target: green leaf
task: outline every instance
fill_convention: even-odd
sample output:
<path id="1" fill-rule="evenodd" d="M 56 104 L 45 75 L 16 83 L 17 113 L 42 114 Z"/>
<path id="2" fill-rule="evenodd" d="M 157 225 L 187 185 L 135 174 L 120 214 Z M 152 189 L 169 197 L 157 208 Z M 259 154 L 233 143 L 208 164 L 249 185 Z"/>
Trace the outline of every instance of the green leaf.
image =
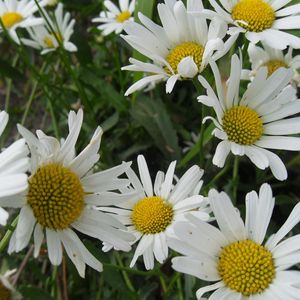
<path id="1" fill-rule="evenodd" d="M 18 69 L 12 66 L 6 61 L 2 59 L 0 59 L 0 75 L 13 79 L 21 79 L 22 77 L 22 75 Z"/>
<path id="2" fill-rule="evenodd" d="M 132 107 L 131 112 L 133 119 L 147 131 L 153 139 L 156 146 L 167 158 L 176 159 L 180 158 L 180 150 L 178 144 L 178 140 L 177 135 L 169 116 L 165 106 L 161 100 L 157 99 L 152 99 L 145 97 L 138 99 L 136 104 Z"/>
<path id="3" fill-rule="evenodd" d="M 45 292 L 45 290 L 36 287 L 30 286 L 22 286 L 19 290 L 25 300 L 35 300 L 39 299 L 48 300 L 55 300 L 49 294 Z"/>

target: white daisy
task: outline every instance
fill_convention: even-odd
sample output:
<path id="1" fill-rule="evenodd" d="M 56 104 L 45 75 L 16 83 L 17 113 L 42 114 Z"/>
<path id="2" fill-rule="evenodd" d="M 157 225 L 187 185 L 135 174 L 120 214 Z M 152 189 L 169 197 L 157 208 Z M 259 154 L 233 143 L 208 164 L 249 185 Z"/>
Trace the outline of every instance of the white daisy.
<path id="1" fill-rule="evenodd" d="M 27 189 L 27 177 L 26 172 L 29 167 L 28 156 L 28 149 L 25 144 L 25 140 L 22 139 L 15 142 L 8 147 L 0 153 L 0 198 L 8 196 L 13 196 Z M 4 111 L 0 111 L 0 137 L 3 132 L 7 124 L 8 120 L 8 114 Z M 8 214 L 5 210 L 0 207 L 0 225 L 6 225 Z"/>
<path id="2" fill-rule="evenodd" d="M 215 12 L 203 10 L 195 15 L 204 15 L 211 17 L 218 16 L 228 23 L 237 26 L 229 28 L 229 33 L 243 32 L 248 40 L 255 44 L 259 41 L 265 42 L 267 44 L 271 47 L 278 49 L 285 49 L 288 45 L 296 49 L 300 48 L 300 38 L 290 33 L 281 30 L 299 29 L 300 19 L 300 4 L 298 4 L 287 6 L 292 0 L 221 0 L 219 1 L 223 7 L 222 8 L 216 0 L 208 0 L 215 10 Z"/>
<path id="3" fill-rule="evenodd" d="M 71 20 L 71 16 L 69 12 L 64 15 L 63 8 L 63 4 L 59 3 L 56 9 L 55 8 L 54 18 L 49 17 L 49 16 L 45 10 L 44 12 L 51 26 L 51 29 L 48 24 L 31 28 L 28 28 L 28 32 L 31 38 L 32 39 L 21 39 L 24 44 L 33 48 L 41 50 L 42 55 L 56 50 L 60 46 L 59 41 L 67 51 L 72 52 L 77 51 L 77 47 L 70 40 L 71 35 L 73 34 L 73 30 L 75 23 L 74 19 Z"/>
<path id="4" fill-rule="evenodd" d="M 300 138 L 296 137 L 289 137 L 284 135 L 300 133 L 300 117 L 285 119 L 285 118 L 300 112 L 300 99 L 295 100 L 295 89 L 288 84 L 294 76 L 294 72 L 290 69 L 280 68 L 268 77 L 267 68 L 263 67 L 259 69 L 256 76 L 248 86 L 240 100 L 239 93 L 240 89 L 241 63 L 236 54 L 231 61 L 231 71 L 228 86 L 224 87 L 221 81 L 221 75 L 215 63 L 210 63 L 214 74 L 217 92 L 217 96 L 204 77 L 199 76 L 200 83 L 206 88 L 207 96 L 198 96 L 199 102 L 214 108 L 217 118 L 208 117 L 203 120 L 212 119 L 217 127 L 212 134 L 222 140 L 218 145 L 212 162 L 219 167 L 223 167 L 226 159 L 230 151 L 235 155 L 241 156 L 246 155 L 258 168 L 263 169 L 270 167 L 273 174 L 278 180 L 285 180 L 287 177 L 287 171 L 281 159 L 275 154 L 265 149 L 272 149 L 300 151 Z"/>
<path id="5" fill-rule="evenodd" d="M 297 87 L 300 86 L 300 75 L 297 70 L 300 66 L 300 55 L 294 56 L 294 58 L 292 54 L 293 52 L 293 48 L 289 47 L 288 52 L 284 55 L 283 51 L 277 49 L 271 48 L 263 43 L 263 48 L 250 43 L 248 50 L 249 57 L 251 64 L 251 70 L 242 70 L 242 79 L 253 79 L 257 72 L 260 67 L 265 66 L 268 68 L 268 76 L 269 76 L 280 67 L 287 68 L 291 68 L 294 72 L 294 76 L 292 80 L 292 84 Z"/>
<path id="6" fill-rule="evenodd" d="M 300 243 L 299 235 L 288 238 L 280 242 L 300 221 L 300 203 L 297 204 L 282 227 L 263 244 L 271 217 L 275 202 L 271 188 L 267 183 L 260 187 L 259 196 L 254 190 L 246 195 L 246 219 L 245 224 L 227 194 L 223 192 L 219 193 L 215 190 L 209 191 L 209 198 L 212 209 L 218 223 L 219 229 L 192 216 L 189 217 L 189 222 L 175 224 L 175 232 L 178 239 L 170 240 L 171 248 L 185 256 L 172 258 L 173 268 L 177 271 L 195 276 L 205 281 L 217 281 L 217 283 L 199 289 L 196 294 L 198 300 L 204 294 L 210 291 L 217 290 L 207 299 L 212 300 L 218 299 L 243 300 L 298 300 L 300 293 L 300 272 L 295 270 L 286 270 L 299 263 Z"/>
<path id="7" fill-rule="evenodd" d="M 57 5 L 58 4 L 58 0 L 47 0 L 47 6 L 52 6 L 53 7 Z"/>
<path id="8" fill-rule="evenodd" d="M 134 237 L 125 231 L 121 232 L 118 228 L 127 229 L 114 218 L 101 212 L 92 209 L 90 205 L 110 205 L 112 199 L 118 199 L 110 190 L 118 189 L 128 185 L 128 180 L 118 178 L 131 164 L 126 162 L 119 166 L 93 174 L 89 171 L 99 160 L 98 152 L 100 145 L 102 131 L 100 127 L 97 128 L 89 144 L 79 155 L 75 156 L 75 146 L 81 127 L 83 119 L 83 113 L 80 109 L 76 115 L 72 110 L 68 117 L 69 133 L 64 143 L 60 145 L 59 141 L 53 137 L 45 135 L 41 130 L 37 130 L 37 137 L 20 125 L 19 132 L 26 140 L 31 152 L 31 175 L 28 180 L 29 186 L 27 190 L 17 196 L 0 199 L 0 205 L 21 208 L 17 226 L 9 245 L 9 253 L 20 251 L 27 246 L 33 232 L 35 250 L 33 255 L 38 256 L 44 237 L 45 232 L 49 258 L 53 265 L 59 265 L 62 260 L 63 251 L 62 245 L 79 272 L 80 276 L 84 277 L 86 264 L 98 271 L 102 271 L 102 265 L 85 247 L 73 229 L 99 240 L 109 242 L 120 249 L 127 251 L 131 250 L 129 243 Z"/>
<path id="9" fill-rule="evenodd" d="M 209 59 L 216 60 L 225 54 L 229 49 L 235 40 L 237 36 L 232 36 L 224 43 L 222 39 L 226 36 L 227 25 L 218 19 L 213 19 L 208 27 L 206 19 L 192 16 L 188 14 L 187 10 L 203 9 L 202 1 L 187 0 L 187 9 L 181 1 L 169 0 L 162 4 L 158 4 L 158 13 L 163 26 L 159 26 L 141 13 L 138 14 L 140 21 L 143 25 L 133 22 L 126 22 L 124 29 L 128 35 L 122 36 L 132 47 L 153 61 L 153 63 L 145 63 L 130 57 L 131 64 L 122 68 L 124 70 L 143 72 L 150 74 L 135 83 L 126 91 L 125 95 L 129 95 L 135 91 L 142 89 L 151 82 L 158 82 L 163 80 L 167 80 L 166 89 L 167 94 L 171 92 L 177 80 L 188 79 L 194 78 L 198 73 L 202 72 L 208 63 Z"/>
<path id="10" fill-rule="evenodd" d="M 111 1 L 107 0 L 103 2 L 107 10 L 100 12 L 99 17 L 92 19 L 92 22 L 99 23 L 105 23 L 96 27 L 103 32 L 101 33 L 105 36 L 113 32 L 117 34 L 121 33 L 124 28 L 124 22 L 130 20 L 128 21 L 133 21 L 133 13 L 135 9 L 135 0 L 119 0 L 119 8 Z"/>
<path id="11" fill-rule="evenodd" d="M 10 280 L 11 276 L 12 276 L 16 273 L 16 269 L 12 269 L 14 270 L 10 270 L 6 271 L 3 275 L 0 275 L 0 299 L 3 300 L 18 300 L 22 299 L 22 296 L 19 294 L 11 283 Z"/>
<path id="12" fill-rule="evenodd" d="M 176 161 L 172 162 L 165 175 L 162 171 L 158 171 L 153 186 L 145 158 L 140 154 L 137 159 L 140 179 L 131 168 L 125 171 L 132 185 L 126 190 L 122 190 L 124 201 L 112 208 L 97 208 L 107 212 L 111 212 L 117 219 L 128 227 L 128 231 L 134 234 L 136 238 L 134 243 L 138 242 L 136 250 L 129 267 L 134 266 L 139 256 L 143 254 L 144 263 L 147 270 L 154 268 L 154 256 L 158 262 L 163 263 L 168 256 L 168 238 L 174 235 L 173 230 L 174 224 L 179 220 L 183 220 L 186 213 L 190 211 L 204 221 L 210 221 L 208 202 L 202 196 L 198 195 L 202 184 L 201 178 L 204 171 L 197 166 L 191 167 L 174 186 L 173 184 Z M 108 251 L 111 247 L 105 243 L 103 248 Z"/>
<path id="13" fill-rule="evenodd" d="M 38 9 L 38 7 L 34 1 L 30 0 L 0 0 L 0 17 L 3 25 L 6 29 L 11 37 L 16 43 L 20 43 L 16 30 L 19 27 L 23 28 L 27 28 L 39 25 L 43 23 L 43 18 L 38 18 L 33 15 Z M 46 5 L 47 0 L 39 0 L 38 2 L 41 7 Z M 2 25 L 0 31 L 3 31 Z"/>

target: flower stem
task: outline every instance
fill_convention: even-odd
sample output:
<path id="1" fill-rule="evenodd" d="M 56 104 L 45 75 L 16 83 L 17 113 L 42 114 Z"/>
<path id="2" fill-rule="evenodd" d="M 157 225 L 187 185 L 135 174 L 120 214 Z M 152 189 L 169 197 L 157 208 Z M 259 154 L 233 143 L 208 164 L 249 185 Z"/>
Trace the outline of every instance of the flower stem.
<path id="1" fill-rule="evenodd" d="M 136 292 L 134 287 L 126 271 L 124 270 L 121 271 L 121 272 L 123 276 L 125 282 L 127 286 L 130 291 L 135 293 Z M 115 252 L 115 257 L 118 263 L 121 267 L 124 267 L 124 265 L 122 261 L 118 252 Z"/>
<path id="2" fill-rule="evenodd" d="M 1 238 L 0 245 L 0 253 L 5 249 L 8 244 L 11 237 L 16 227 L 18 221 L 18 217 L 20 216 L 17 216 L 10 225 L 9 228 L 2 239 Z"/>
<path id="3" fill-rule="evenodd" d="M 233 173 L 232 177 L 233 193 L 233 202 L 236 203 L 237 199 L 237 191 L 239 180 L 238 172 L 239 164 L 239 156 L 235 156 L 234 158 Z"/>

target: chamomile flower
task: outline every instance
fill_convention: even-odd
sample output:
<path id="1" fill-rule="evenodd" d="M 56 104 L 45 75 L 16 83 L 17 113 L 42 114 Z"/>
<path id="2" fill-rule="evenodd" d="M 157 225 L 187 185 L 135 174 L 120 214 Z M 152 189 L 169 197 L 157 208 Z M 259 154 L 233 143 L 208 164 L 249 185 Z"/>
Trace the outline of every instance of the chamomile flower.
<path id="1" fill-rule="evenodd" d="M 208 64 L 208 60 L 216 60 L 225 54 L 229 49 L 237 36 L 232 36 L 224 43 L 222 39 L 225 37 L 227 29 L 226 24 L 216 18 L 208 25 L 206 19 L 192 16 L 188 14 L 187 10 L 199 9 L 203 8 L 201 1 L 187 0 L 187 9 L 181 1 L 171 0 L 157 6 L 160 19 L 163 26 L 158 25 L 139 12 L 139 18 L 142 25 L 134 22 L 126 22 L 124 29 L 128 35 L 122 36 L 131 46 L 145 56 L 152 60 L 153 63 L 146 63 L 132 58 L 128 61 L 132 64 L 121 68 L 125 70 L 143 72 L 150 75 L 143 78 L 135 83 L 126 91 L 125 95 L 129 95 L 135 91 L 142 89 L 151 82 L 167 81 L 166 88 L 167 93 L 171 92 L 177 80 L 190 79 L 194 78 L 197 74 L 202 72 Z"/>
<path id="2" fill-rule="evenodd" d="M 124 22 L 130 20 L 128 21 L 133 21 L 133 14 L 135 7 L 135 0 L 119 0 L 119 7 L 109 0 L 104 1 L 104 6 L 108 10 L 100 12 L 99 17 L 92 19 L 92 22 L 99 23 L 104 23 L 96 27 L 102 31 L 102 35 L 106 36 L 114 32 L 119 35 L 124 29 Z"/>
<path id="3" fill-rule="evenodd" d="M 269 76 L 280 67 L 287 68 L 291 68 L 294 72 L 294 76 L 292 80 L 292 85 L 296 86 L 300 86 L 300 75 L 297 70 L 300 66 L 300 55 L 294 56 L 294 58 L 292 54 L 293 50 L 290 46 L 286 55 L 280 50 L 272 48 L 264 44 L 263 48 L 250 43 L 248 48 L 248 52 L 252 68 L 251 70 L 243 70 L 242 75 L 243 79 L 253 79 L 257 72 L 259 68 L 265 66 L 268 70 L 268 76 Z"/>
<path id="4" fill-rule="evenodd" d="M 20 43 L 16 30 L 18 28 L 27 28 L 39 25 L 43 23 L 43 18 L 38 18 L 33 15 L 38 9 L 38 7 L 34 1 L 30 0 L 0 0 L 0 16 L 2 24 L 8 32 L 11 37 L 16 43 Z M 46 5 L 47 0 L 38 0 L 39 5 L 42 6 Z M 0 31 L 3 31 L 2 25 Z"/>
<path id="5" fill-rule="evenodd" d="M 268 184 L 262 184 L 258 195 L 254 190 L 246 195 L 246 219 L 245 224 L 225 192 L 219 193 L 215 190 L 209 191 L 209 200 L 218 225 L 219 229 L 192 216 L 188 217 L 190 222 L 178 223 L 174 226 L 177 239 L 170 240 L 171 248 L 185 256 L 172 258 L 172 266 L 176 271 L 186 273 L 197 277 L 205 281 L 216 281 L 216 283 L 199 289 L 196 294 L 198 299 L 208 292 L 215 290 L 208 299 L 278 300 L 283 299 L 298 300 L 300 292 L 299 278 L 300 272 L 288 269 L 299 262 L 299 255 L 300 247 L 298 235 L 282 240 L 300 221 L 300 203 L 295 206 L 287 220 L 278 231 L 267 239 L 266 244 L 264 241 L 275 203 L 271 188 Z"/>
<path id="6" fill-rule="evenodd" d="M 44 237 L 46 238 L 49 260 L 54 265 L 58 265 L 62 262 L 63 248 L 78 270 L 80 276 L 84 277 L 86 264 L 98 271 L 102 271 L 102 264 L 88 251 L 73 229 L 99 240 L 109 242 L 120 249 L 126 251 L 130 250 L 130 242 L 134 237 L 130 234 L 125 232 L 126 228 L 114 218 L 99 211 L 94 210 L 91 206 L 96 204 L 101 205 L 111 204 L 110 200 L 113 194 L 108 191 L 128 186 L 128 180 L 118 178 L 131 164 L 126 163 L 104 171 L 92 174 L 91 169 L 99 160 L 98 152 L 100 145 L 102 131 L 100 127 L 97 128 L 89 144 L 79 155 L 75 156 L 75 145 L 83 122 L 83 113 L 80 109 L 77 114 L 71 110 L 68 117 L 69 133 L 62 146 L 56 138 L 48 136 L 38 129 L 37 137 L 20 125 L 19 132 L 27 141 L 31 154 L 31 175 L 28 181 L 28 190 L 14 197 L 6 197 L 4 205 L 21 208 L 17 226 L 10 241 L 8 252 L 20 251 L 27 246 L 33 233 L 35 251 L 33 255 L 38 256 Z M 0 198 L 0 204 L 4 202 Z"/>
<path id="7" fill-rule="evenodd" d="M 47 24 L 27 29 L 31 39 L 22 38 L 22 42 L 26 45 L 40 50 L 42 55 L 56 50 L 60 46 L 60 42 L 66 50 L 70 52 L 74 52 L 77 51 L 77 47 L 70 40 L 71 35 L 73 34 L 73 30 L 75 23 L 74 19 L 71 20 L 71 16 L 69 12 L 64 15 L 63 8 L 63 4 L 59 3 L 56 8 L 54 14 L 54 18 L 49 17 L 49 16 L 45 10 L 44 13 L 51 26 L 51 29 Z"/>
<path id="8" fill-rule="evenodd" d="M 15 274 L 16 273 L 16 269 L 12 270 L 10 270 L 6 271 L 3 275 L 0 275 L 0 299 L 3 300 L 18 300 L 22 299 L 21 295 L 18 293 L 10 281 L 11 276 Z"/>
<path id="9" fill-rule="evenodd" d="M 47 0 L 47 6 L 53 7 L 57 5 L 59 1 L 57 0 Z"/>
<path id="10" fill-rule="evenodd" d="M 299 29 L 300 19 L 300 4 L 298 4 L 287 6 L 292 0 L 237 0 L 219 0 L 223 7 L 222 8 L 216 0 L 208 0 L 215 10 L 215 12 L 208 10 L 202 10 L 199 15 L 207 15 L 213 17 L 217 15 L 218 16 L 228 23 L 236 26 L 230 28 L 228 33 L 239 32 L 245 33 L 246 38 L 251 42 L 255 44 L 260 41 L 264 42 L 271 47 L 278 49 L 285 49 L 288 45 L 296 49 L 300 48 L 300 38 L 290 33 L 281 30 Z"/>
<path id="11" fill-rule="evenodd" d="M 0 153 L 0 199 L 3 199 L 8 196 L 12 196 L 27 189 L 27 177 L 26 172 L 29 167 L 28 157 L 27 156 L 29 152 L 24 139 L 22 139 L 15 142 L 5 149 Z M 7 124 L 9 117 L 5 111 L 0 111 L 0 137 L 3 132 Z M 6 225 L 8 214 L 5 210 L 0 207 L 0 225 Z"/>
<path id="12" fill-rule="evenodd" d="M 174 235 L 173 230 L 174 224 L 178 221 L 184 219 L 188 211 L 204 221 L 210 220 L 208 202 L 199 193 L 202 183 L 201 179 L 203 172 L 198 166 L 191 167 L 181 178 L 177 183 L 173 184 L 176 161 L 172 162 L 165 175 L 162 171 L 158 171 L 153 186 L 147 164 L 143 156 L 139 155 L 137 159 L 140 179 L 131 168 L 125 171 L 131 183 L 130 187 L 126 190 L 122 190 L 124 201 L 112 208 L 105 208 L 99 207 L 98 209 L 114 214 L 115 218 L 127 226 L 129 231 L 135 235 L 136 239 L 134 243 L 138 242 L 130 267 L 134 266 L 139 256 L 143 255 L 144 264 L 147 270 L 154 268 L 154 257 L 158 262 L 163 263 L 168 256 L 168 238 Z M 111 247 L 105 242 L 104 249 L 109 250 Z"/>
<path id="13" fill-rule="evenodd" d="M 295 73 L 290 69 L 280 68 L 268 77 L 268 72 L 266 67 L 260 68 L 252 82 L 248 85 L 247 89 L 241 98 L 239 97 L 241 70 L 241 62 L 235 54 L 231 61 L 231 72 L 227 87 L 222 86 L 220 73 L 214 61 L 211 64 L 215 79 L 217 96 L 204 77 L 199 76 L 199 81 L 207 89 L 207 96 L 199 96 L 198 101 L 206 105 L 213 107 L 218 118 L 206 117 L 213 120 L 217 128 L 212 132 L 215 136 L 222 140 L 218 145 L 212 162 L 219 167 L 223 167 L 226 159 L 230 151 L 235 155 L 241 156 L 246 155 L 258 168 L 263 169 L 270 167 L 273 174 L 278 180 L 285 180 L 287 177 L 287 171 L 282 161 L 278 156 L 266 149 L 272 149 L 300 151 L 300 138 L 296 137 L 289 137 L 285 135 L 300 133 L 300 117 L 289 118 L 285 118 L 300 112 L 300 100 L 295 98 L 295 89 L 288 84 L 292 79 Z"/>

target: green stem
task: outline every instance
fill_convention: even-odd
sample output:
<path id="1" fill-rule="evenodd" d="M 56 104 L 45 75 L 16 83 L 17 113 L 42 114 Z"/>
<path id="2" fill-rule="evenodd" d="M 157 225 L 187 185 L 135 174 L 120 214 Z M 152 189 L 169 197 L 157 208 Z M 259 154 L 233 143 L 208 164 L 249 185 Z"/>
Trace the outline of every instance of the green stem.
<path id="1" fill-rule="evenodd" d="M 167 290 L 167 286 L 164 278 L 162 273 L 160 271 L 159 278 L 161 285 L 164 295 L 166 294 Z"/>
<path id="2" fill-rule="evenodd" d="M 179 277 L 177 277 L 176 283 L 177 285 L 179 300 L 184 300 L 184 296 L 182 286 L 181 279 L 180 275 Z"/>
<path id="3" fill-rule="evenodd" d="M 24 125 L 30 109 L 35 96 L 36 91 L 38 86 L 38 80 L 35 80 L 33 84 L 32 90 L 28 101 L 27 102 L 25 110 L 21 121 L 21 125 Z M 39 73 L 42 74 L 47 64 L 47 62 L 45 61 L 42 66 Z"/>
<path id="4" fill-rule="evenodd" d="M 204 152 L 203 146 L 205 127 L 205 123 L 203 123 L 203 119 L 205 118 L 206 114 L 206 108 L 204 104 L 201 104 L 201 126 L 199 135 L 199 163 L 200 167 L 203 167 L 204 161 Z M 194 85 L 199 95 L 202 95 L 203 91 L 203 88 L 198 79 L 198 77 L 196 77 L 192 80 Z"/>
<path id="5" fill-rule="evenodd" d="M 124 270 L 121 271 L 121 272 L 123 276 L 125 282 L 130 291 L 135 293 L 136 292 L 134 287 L 126 271 Z M 121 267 L 124 267 L 124 265 L 122 261 L 118 252 L 115 252 L 115 256 L 118 263 Z"/>
<path id="6" fill-rule="evenodd" d="M 18 217 L 20 216 L 17 216 L 10 225 L 8 230 L 6 232 L 3 238 L 1 239 L 0 244 L 0 253 L 5 249 L 8 244 L 11 237 L 16 227 L 18 221 Z"/>
<path id="7" fill-rule="evenodd" d="M 236 203 L 237 199 L 237 191 L 239 179 L 238 173 L 239 163 L 239 156 L 235 156 L 234 158 L 233 173 L 232 177 L 233 191 L 233 202 Z"/>
<path id="8" fill-rule="evenodd" d="M 213 184 L 226 174 L 230 168 L 228 163 L 225 167 L 224 167 L 211 179 L 208 184 L 203 187 L 204 192 L 205 191 L 211 188 L 212 185 L 213 187 Z"/>
<path id="9" fill-rule="evenodd" d="M 53 269 L 51 279 L 51 297 L 52 295 L 53 299 L 55 299 L 57 287 L 56 284 L 56 277 L 58 272 L 58 268 L 57 266 L 53 266 Z"/>
<path id="10" fill-rule="evenodd" d="M 248 55 L 249 40 L 245 37 L 247 36 L 244 36 L 244 41 L 242 53 L 243 62 L 243 66 L 246 67 L 245 62 L 247 61 Z"/>
<path id="11" fill-rule="evenodd" d="M 180 273 L 176 272 L 175 272 L 167 288 L 166 295 L 167 297 L 171 292 L 173 287 L 177 281 L 178 277 L 180 277 Z"/>
<path id="12" fill-rule="evenodd" d="M 8 79 L 7 82 L 7 87 L 5 101 L 5 105 L 4 110 L 8 112 L 9 108 L 10 101 L 11 97 L 12 81 L 12 79 Z M 12 66 L 15 67 L 19 58 L 19 54 L 17 53 L 14 58 Z"/>
<path id="13" fill-rule="evenodd" d="M 50 98 L 48 98 L 48 105 L 51 117 L 53 129 L 56 137 L 58 140 L 60 136 L 58 126 L 57 120 L 55 115 L 52 102 Z"/>
<path id="14" fill-rule="evenodd" d="M 157 270 L 148 271 L 148 272 L 138 270 L 125 267 L 120 266 L 118 265 L 106 263 L 103 263 L 103 266 L 106 268 L 112 268 L 120 270 L 125 270 L 126 272 L 135 274 L 143 276 L 157 276 L 158 273 Z"/>

